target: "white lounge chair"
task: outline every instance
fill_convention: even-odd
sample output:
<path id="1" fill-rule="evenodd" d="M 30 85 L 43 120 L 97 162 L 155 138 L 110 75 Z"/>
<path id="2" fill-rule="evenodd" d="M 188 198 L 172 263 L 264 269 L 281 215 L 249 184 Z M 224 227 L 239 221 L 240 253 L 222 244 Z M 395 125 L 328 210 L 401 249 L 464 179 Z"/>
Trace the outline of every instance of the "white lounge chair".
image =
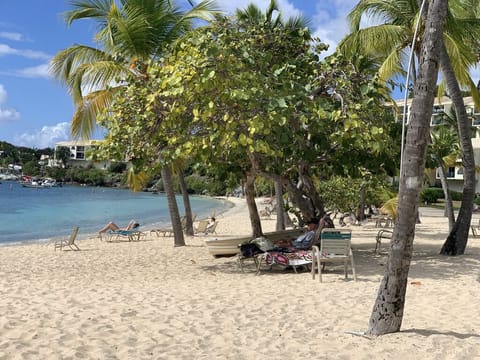
<path id="1" fill-rule="evenodd" d="M 80 250 L 78 246 L 75 244 L 75 240 L 77 236 L 79 229 L 79 227 L 74 227 L 69 237 L 68 238 L 56 240 L 54 243 L 54 250 L 56 251 L 57 247 L 58 248 L 63 251 L 63 248 L 68 246 L 71 250 Z"/>
<path id="2" fill-rule="evenodd" d="M 312 278 L 315 279 L 315 274 L 318 270 L 319 277 L 319 281 L 322 282 L 322 266 L 327 263 L 333 263 L 338 262 L 344 264 L 344 268 L 345 278 L 348 278 L 348 263 L 350 260 L 354 280 L 356 280 L 356 274 L 352 249 L 351 248 L 351 230 L 343 229 L 333 229 L 330 228 L 322 230 L 320 238 L 320 249 L 317 245 L 312 247 Z"/>

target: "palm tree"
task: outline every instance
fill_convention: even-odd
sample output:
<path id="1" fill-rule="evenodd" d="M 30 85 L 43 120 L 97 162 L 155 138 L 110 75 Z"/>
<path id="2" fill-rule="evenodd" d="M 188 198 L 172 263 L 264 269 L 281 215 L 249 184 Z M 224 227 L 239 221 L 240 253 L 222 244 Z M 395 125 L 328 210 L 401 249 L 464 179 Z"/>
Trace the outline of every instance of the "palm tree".
<path id="1" fill-rule="evenodd" d="M 279 28 L 288 29 L 294 32 L 308 28 L 309 22 L 308 20 L 301 16 L 295 17 L 291 17 L 284 21 L 278 7 L 276 0 L 271 0 L 265 13 L 253 3 L 249 4 L 245 10 L 237 9 L 235 16 L 236 16 L 237 20 L 246 24 L 253 26 L 261 25 L 266 26 L 272 29 Z M 276 12 L 276 17 L 273 16 Z"/>
<path id="2" fill-rule="evenodd" d="M 120 0 L 120 6 L 113 0 L 71 0 L 72 10 L 65 13 L 65 21 L 69 25 L 78 20 L 91 19 L 98 23 L 99 29 L 94 38 L 98 46 L 75 45 L 59 52 L 52 59 L 50 69 L 52 74 L 66 86 L 74 101 L 76 109 L 71 122 L 71 132 L 74 137 L 88 137 L 93 133 L 97 117 L 104 111 L 108 111 L 114 96 L 122 86 L 126 85 L 127 74 L 132 74 L 140 79 L 147 77 L 147 61 L 154 60 L 163 54 L 168 46 L 192 28 L 194 19 L 209 20 L 216 11 L 212 0 L 203 0 L 188 11 L 183 11 L 176 7 L 171 0 Z M 177 213 L 170 212 L 176 245 L 185 244 L 173 188 L 170 178 L 170 170 L 166 169 L 163 173 L 165 186 L 170 210 Z"/>
<path id="3" fill-rule="evenodd" d="M 451 165 L 455 165 L 457 159 L 460 154 L 458 139 L 456 132 L 446 125 L 441 125 L 432 130 L 430 134 L 431 142 L 428 150 L 428 154 L 434 162 L 440 177 L 445 200 L 445 213 L 449 222 L 449 230 L 452 230 L 455 222 L 455 218 L 453 210 L 453 205 L 448 186 L 446 172 L 446 168 Z"/>
<path id="4" fill-rule="evenodd" d="M 385 80 L 397 76 L 404 76 L 410 64 L 413 82 L 417 81 L 417 72 L 415 66 L 418 62 L 421 41 L 416 42 L 411 50 L 417 24 L 420 20 L 420 40 L 424 30 L 424 24 L 421 20 L 419 4 L 418 0 L 393 1 L 389 0 L 361 0 L 349 14 L 352 33 L 343 39 L 339 47 L 339 51 L 350 56 L 359 53 L 383 59 L 378 75 Z M 480 96 L 469 74 L 469 69 L 477 60 L 477 40 L 480 34 L 480 19 L 479 15 L 480 8 L 478 1 L 464 0 L 451 0 L 449 4 L 448 13 L 443 34 L 442 59 L 441 71 L 445 74 L 438 88 L 438 94 L 442 95 L 448 81 L 448 90 L 453 97 L 458 84 L 469 87 L 476 105 L 480 106 Z M 464 193 L 462 206 L 470 210 L 473 203 L 474 191 L 473 187 L 475 174 L 473 158 L 473 152 L 463 101 L 456 101 L 455 107 L 465 115 L 457 116 L 461 148 L 465 159 L 464 166 Z M 457 223 L 449 237 L 466 243 L 470 219 L 467 211 L 460 211 Z M 360 25 L 363 15 L 370 16 L 374 19 L 383 19 L 383 23 L 361 29 Z M 410 49 L 417 58 L 417 60 L 407 64 L 410 59 L 406 56 Z M 461 253 L 455 251 L 450 254 Z"/>
<path id="5" fill-rule="evenodd" d="M 368 335 L 381 335 L 399 331 L 402 324 L 409 270 L 413 252 L 413 245 L 416 217 L 418 209 L 417 199 L 421 186 L 421 180 L 423 176 L 429 132 L 429 126 L 432 113 L 434 100 L 443 30 L 447 12 L 448 1 L 433 1 L 429 8 L 425 26 L 427 30 L 422 41 L 422 49 L 419 64 L 420 76 L 415 84 L 410 123 L 406 138 L 405 157 L 409 162 L 409 166 L 404 168 L 405 176 L 400 176 L 400 183 L 397 219 L 392 237 L 388 260 L 369 322 Z"/>
<path id="6" fill-rule="evenodd" d="M 192 20 L 197 19 L 210 19 L 214 10 L 212 0 L 204 0 L 190 10 L 185 12 L 172 5 L 172 1 L 162 0 L 122 0 L 119 8 L 114 0 L 71 0 L 73 10 L 64 13 L 66 24 L 71 25 L 75 20 L 90 19 L 98 22 L 99 30 L 93 39 L 99 46 L 74 45 L 57 53 L 52 60 L 50 68 L 52 75 L 66 86 L 74 101 L 76 108 L 72 121 L 72 135 L 77 138 L 82 136 L 89 137 L 94 129 L 97 115 L 109 106 L 117 88 L 123 86 L 127 73 L 132 73 L 141 77 L 146 75 L 147 62 L 158 57 L 165 51 L 166 47 L 192 28 Z"/>

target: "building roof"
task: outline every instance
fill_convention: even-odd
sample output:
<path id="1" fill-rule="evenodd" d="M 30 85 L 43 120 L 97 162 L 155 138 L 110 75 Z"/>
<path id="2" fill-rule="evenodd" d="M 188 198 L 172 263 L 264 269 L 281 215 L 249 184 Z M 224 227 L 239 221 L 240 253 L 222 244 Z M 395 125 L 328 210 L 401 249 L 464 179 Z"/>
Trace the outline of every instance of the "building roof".
<path id="1" fill-rule="evenodd" d="M 77 140 L 73 141 L 65 141 L 59 142 L 55 144 L 56 147 L 60 147 L 79 146 L 90 146 L 97 145 L 102 142 L 104 141 L 102 140 Z"/>

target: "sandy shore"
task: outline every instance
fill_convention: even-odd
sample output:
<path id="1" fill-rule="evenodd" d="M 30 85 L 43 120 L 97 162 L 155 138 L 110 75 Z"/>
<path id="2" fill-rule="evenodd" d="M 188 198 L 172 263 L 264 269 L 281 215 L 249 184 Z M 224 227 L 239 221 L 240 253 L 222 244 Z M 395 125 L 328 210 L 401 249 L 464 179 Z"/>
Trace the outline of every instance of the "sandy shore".
<path id="1" fill-rule="evenodd" d="M 480 239 L 470 239 L 466 256 L 451 258 L 437 255 L 447 233 L 447 221 L 436 212 L 423 211 L 422 224 L 418 225 L 402 329 L 400 333 L 374 338 L 352 335 L 350 331 L 362 332 L 366 329 L 386 259 L 386 253 L 374 254 L 376 228 L 371 224 L 353 227 L 353 243 L 358 281 L 344 280 L 341 268 L 327 268 L 323 284 L 312 280 L 310 273 L 278 269 L 256 276 L 251 266 L 244 273 L 238 269 L 235 258 L 212 259 L 204 245 L 204 237 L 187 238 L 187 247 L 173 248 L 173 238 L 148 237 L 144 241 L 106 243 L 94 238 L 78 241 L 81 251 L 54 252 L 52 245 L 13 246 L 0 248 L 0 359 L 291 359 L 480 359 L 480 321 L 478 306 L 480 295 Z M 250 234 L 250 229 L 246 206 L 243 200 L 235 199 L 236 206 L 219 216 L 218 237 Z M 274 230 L 275 220 L 263 220 L 264 231 Z"/>

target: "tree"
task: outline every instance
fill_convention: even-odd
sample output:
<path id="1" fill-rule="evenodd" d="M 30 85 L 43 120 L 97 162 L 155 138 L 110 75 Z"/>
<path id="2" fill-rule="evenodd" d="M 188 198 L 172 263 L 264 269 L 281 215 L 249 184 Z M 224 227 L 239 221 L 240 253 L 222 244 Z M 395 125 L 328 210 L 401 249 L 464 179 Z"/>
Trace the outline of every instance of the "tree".
<path id="1" fill-rule="evenodd" d="M 470 126 L 463 101 L 463 97 L 458 83 L 447 51 L 442 41 L 440 52 L 440 63 L 455 107 L 456 114 L 458 121 L 458 131 L 462 153 L 462 165 L 464 169 L 464 183 L 462 197 L 462 204 L 456 221 L 441 249 L 440 253 L 444 255 L 460 255 L 464 253 L 468 239 L 468 234 L 470 227 L 475 191 L 475 164 L 473 150 L 470 136 Z"/>
<path id="2" fill-rule="evenodd" d="M 449 230 L 452 230 L 455 222 L 455 218 L 453 209 L 453 205 L 447 181 L 446 167 L 451 165 L 455 166 L 457 158 L 460 154 L 457 132 L 445 123 L 432 129 L 430 136 L 431 138 L 431 142 L 428 149 L 428 155 L 432 160 L 439 174 L 445 200 L 445 213 L 449 221 Z"/>
<path id="3" fill-rule="evenodd" d="M 51 73 L 66 86 L 74 101 L 76 110 L 72 119 L 71 130 L 74 137 L 88 137 L 92 133 L 99 115 L 111 107 L 113 96 L 121 90 L 126 84 L 128 76 L 143 79 L 147 76 L 148 61 L 157 58 L 163 54 L 167 46 L 191 29 L 193 19 L 210 19 L 213 13 L 213 2 L 209 0 L 203 1 L 188 11 L 181 11 L 169 0 L 122 0 L 119 8 L 115 0 L 71 0 L 73 10 L 64 13 L 67 24 L 82 19 L 91 19 L 97 21 L 100 28 L 95 37 L 98 48 L 81 45 L 75 45 L 57 53 L 51 62 Z M 175 201 L 173 188 L 168 187 L 172 182 L 167 180 L 164 184 L 168 200 Z M 171 214 L 174 230 L 179 228 L 179 214 Z M 183 242 L 183 232 L 174 231 L 176 242 Z M 169 209 L 179 209 L 176 204 L 169 204 Z M 133 182 L 138 183 L 139 178 L 129 177 Z"/>
<path id="4" fill-rule="evenodd" d="M 368 54 L 381 62 L 379 73 L 381 78 L 388 79 L 398 75 L 404 76 L 407 72 L 402 66 L 406 53 L 413 42 L 413 34 L 419 21 L 419 39 L 425 34 L 423 22 L 419 13 L 420 2 L 415 0 L 405 1 L 361 0 L 349 14 L 352 31 L 339 45 L 339 50 L 346 54 Z M 445 56 L 441 56 L 449 62 L 442 62 L 441 70 L 444 75 L 438 88 L 438 96 L 443 95 L 446 81 L 452 96 L 454 89 L 452 80 L 446 72 L 451 72 L 456 83 L 469 88 L 477 106 L 480 106 L 480 95 L 469 74 L 469 68 L 477 62 L 478 39 L 480 35 L 480 19 L 478 15 L 480 8 L 476 1 L 452 0 L 448 9 L 448 15 L 445 24 L 443 40 L 445 49 Z M 474 158 L 469 131 L 460 133 L 460 141 L 463 155 L 467 160 L 464 165 L 464 192 L 461 211 L 453 228 L 447 239 L 450 248 L 456 251 L 448 251 L 451 255 L 463 253 L 460 249 L 464 249 L 467 241 L 474 195 L 472 191 L 472 185 L 475 180 Z M 384 20 L 384 23 L 360 29 L 362 17 L 366 14 Z M 416 57 L 414 61 L 410 63 L 413 84 L 416 80 L 417 70 L 415 66 L 418 62 L 420 47 L 420 42 L 416 42 L 415 46 L 411 50 Z M 467 120 L 466 115 L 457 117 L 459 122 L 459 129 L 467 130 Z M 459 98 L 455 105 L 458 110 L 465 114 L 463 102 Z M 441 249 L 441 253 L 448 253 Z"/>
<path id="5" fill-rule="evenodd" d="M 404 159 L 400 181 L 397 222 L 393 232 L 387 265 L 384 274 L 370 318 L 367 334 L 374 335 L 380 335 L 399 331 L 402 323 L 409 269 L 413 250 L 413 244 L 418 206 L 418 200 L 423 178 L 429 134 L 429 126 L 432 113 L 438 72 L 440 47 L 448 5 L 448 0 L 432 0 L 429 5 L 425 23 L 425 31 L 421 43 L 418 78 L 415 82 L 410 121 L 407 129 Z"/>

